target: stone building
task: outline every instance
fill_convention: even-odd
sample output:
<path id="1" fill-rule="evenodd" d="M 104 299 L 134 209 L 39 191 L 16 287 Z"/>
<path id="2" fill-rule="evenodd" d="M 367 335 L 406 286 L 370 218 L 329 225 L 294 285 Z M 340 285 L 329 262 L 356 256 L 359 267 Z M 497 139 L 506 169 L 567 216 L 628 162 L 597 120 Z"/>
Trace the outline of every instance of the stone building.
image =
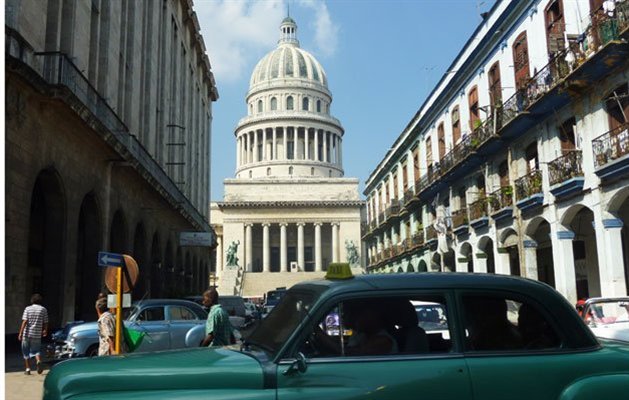
<path id="1" fill-rule="evenodd" d="M 629 174 L 629 124 L 629 56 L 629 1 L 504 0 L 496 2 L 419 110 L 392 145 L 392 151 L 376 166 L 366 183 L 369 228 L 363 238 L 368 249 L 370 272 L 467 271 L 519 275 L 547 282 L 573 302 L 582 297 L 626 295 L 629 284 Z"/>
<path id="2" fill-rule="evenodd" d="M 5 262 L 6 290 L 5 320 L 8 333 L 17 332 L 21 313 L 33 292 L 42 292 L 53 328 L 73 319 L 94 319 L 94 298 L 102 288 L 103 269 L 97 266 L 97 252 L 103 250 L 133 255 L 140 265 L 140 277 L 132 298 L 170 296 L 197 293 L 207 286 L 210 264 L 210 247 L 181 247 L 178 233 L 186 231 L 213 233 L 208 223 L 212 102 L 219 98 L 191 0 L 145 1 L 68 0 L 28 1 L 8 0 L 5 5 L 6 107 L 6 255 Z"/>
<path id="3" fill-rule="evenodd" d="M 240 120 L 235 132 L 237 161 L 236 178 L 224 180 L 224 201 L 212 205 L 212 221 L 219 232 L 216 270 L 220 276 L 219 289 L 249 295 L 261 295 L 267 290 L 280 286 L 289 286 L 296 281 L 322 275 L 329 263 L 348 261 L 348 251 L 360 257 L 360 208 L 363 203 L 359 198 L 357 179 L 343 177 L 342 155 L 343 129 L 340 122 L 329 113 L 332 99 L 325 72 L 319 62 L 308 52 L 300 48 L 296 35 L 297 25 L 289 16 L 280 25 L 281 36 L 277 47 L 261 59 L 253 71 L 246 99 L 248 115 Z M 227 255 L 234 252 L 239 262 L 233 260 L 228 262 Z M 353 256 L 353 267 L 360 267 L 360 261 Z"/>

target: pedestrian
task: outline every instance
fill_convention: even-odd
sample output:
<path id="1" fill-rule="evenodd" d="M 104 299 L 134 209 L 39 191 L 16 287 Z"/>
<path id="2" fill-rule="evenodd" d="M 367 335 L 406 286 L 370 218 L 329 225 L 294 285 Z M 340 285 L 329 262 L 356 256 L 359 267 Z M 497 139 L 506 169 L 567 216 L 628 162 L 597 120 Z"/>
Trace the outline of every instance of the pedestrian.
<path id="1" fill-rule="evenodd" d="M 98 315 L 98 331 L 99 341 L 98 356 L 100 356 L 116 354 L 114 341 L 115 333 L 115 325 L 116 323 L 114 317 L 109 310 L 107 306 L 107 298 L 102 298 L 102 297 L 97 300 L 95 305 Z"/>
<path id="2" fill-rule="evenodd" d="M 203 305 L 209 309 L 205 332 L 206 336 L 202 343 L 202 346 L 222 346 L 229 345 L 232 341 L 232 327 L 227 313 L 221 306 L 218 301 L 219 299 L 219 295 L 215 288 L 211 288 L 203 293 Z"/>
<path id="3" fill-rule="evenodd" d="M 19 331 L 18 338 L 21 342 L 21 347 L 25 364 L 25 374 L 29 376 L 31 372 L 30 365 L 30 358 L 36 357 L 36 368 L 39 375 L 43 372 L 43 367 L 41 361 L 41 341 L 43 336 L 47 336 L 48 326 L 48 314 L 46 309 L 41 304 L 43 299 L 40 294 L 36 293 L 31 296 L 31 305 L 25 308 L 22 318 L 22 322 Z"/>

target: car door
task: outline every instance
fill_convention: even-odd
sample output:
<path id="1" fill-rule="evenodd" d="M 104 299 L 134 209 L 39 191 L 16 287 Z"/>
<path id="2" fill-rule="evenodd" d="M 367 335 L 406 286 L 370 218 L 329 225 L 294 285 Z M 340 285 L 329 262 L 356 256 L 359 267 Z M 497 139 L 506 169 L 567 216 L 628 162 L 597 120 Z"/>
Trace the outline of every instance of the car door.
<path id="1" fill-rule="evenodd" d="M 199 320 L 195 313 L 187 307 L 179 305 L 171 305 L 166 307 L 167 319 L 170 326 L 169 332 L 170 334 L 170 348 L 173 349 L 182 348 L 186 347 L 185 342 L 186 335 L 190 329 L 206 321 Z"/>
<path id="2" fill-rule="evenodd" d="M 375 399 L 395 399 L 412 398 L 454 400 L 469 399 L 472 395 L 466 363 L 456 341 L 451 339 L 452 335 L 445 335 L 441 332 L 435 333 L 428 349 L 414 352 L 406 352 L 399 348 L 386 354 L 352 354 L 346 346 L 350 346 L 353 336 L 357 341 L 361 335 L 355 322 L 349 323 L 350 316 L 347 311 L 350 307 L 348 301 L 341 301 L 315 317 L 311 328 L 306 327 L 300 339 L 305 343 L 290 350 L 277 367 L 278 400 L 299 399 L 319 399 L 323 398 L 346 399 L 366 398 Z M 393 315 L 394 304 L 406 303 L 406 307 L 415 312 L 410 300 L 421 300 L 441 303 L 445 308 L 450 303 L 446 294 L 431 293 L 427 295 L 388 297 L 384 301 L 386 314 Z M 341 344 L 341 331 L 343 335 L 341 354 L 324 354 L 312 349 L 319 346 L 312 336 L 321 336 L 320 331 L 311 335 L 310 331 L 317 331 L 317 327 Z M 305 370 L 298 371 L 296 358 L 305 353 Z M 418 320 L 416 315 L 413 324 L 417 330 Z M 385 337 L 389 334 L 383 331 Z"/>
<path id="3" fill-rule="evenodd" d="M 475 400 L 506 398 L 513 400 L 524 400 L 528 399 L 545 400 L 557 399 L 565 388 L 580 377 L 596 363 L 597 353 L 591 351 L 579 352 L 563 348 L 561 330 L 554 325 L 551 315 L 537 301 L 518 295 L 503 293 L 479 292 L 461 293 L 460 302 L 463 313 L 465 332 L 465 353 Z"/>
<path id="4" fill-rule="evenodd" d="M 137 330 L 146 334 L 136 352 L 144 352 L 170 349 L 170 341 L 169 324 L 166 320 L 165 307 L 162 305 L 145 306 L 137 315 L 135 320 L 129 327 Z"/>

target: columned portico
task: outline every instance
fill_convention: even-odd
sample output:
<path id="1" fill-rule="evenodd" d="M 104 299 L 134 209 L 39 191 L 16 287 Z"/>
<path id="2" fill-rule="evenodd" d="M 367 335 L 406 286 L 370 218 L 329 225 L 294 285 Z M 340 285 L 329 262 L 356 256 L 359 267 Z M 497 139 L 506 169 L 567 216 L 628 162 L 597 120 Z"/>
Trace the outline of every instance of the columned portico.
<path id="1" fill-rule="evenodd" d="M 315 271 L 320 272 L 318 271 L 322 271 L 322 262 L 321 258 L 322 254 L 321 249 L 321 225 L 320 223 L 316 223 L 314 224 L 315 236 Z"/>
<path id="2" fill-rule="evenodd" d="M 287 224 L 283 223 L 280 226 L 280 271 L 288 271 L 287 256 L 287 234 L 286 230 L 287 228 Z"/>
<path id="3" fill-rule="evenodd" d="M 253 271 L 253 252 L 252 229 L 252 224 L 245 224 L 245 236 L 246 240 L 245 245 L 246 252 L 245 265 L 247 271 Z"/>
<path id="4" fill-rule="evenodd" d="M 337 263 L 339 262 L 339 224 L 337 223 L 332 223 L 332 262 Z"/>
<path id="5" fill-rule="evenodd" d="M 298 237 L 297 242 L 297 252 L 298 256 L 297 260 L 298 264 L 301 269 L 305 269 L 305 265 L 304 242 L 304 223 L 298 223 L 297 226 Z"/>
<path id="6" fill-rule="evenodd" d="M 270 272 L 270 241 L 269 230 L 270 224 L 265 223 L 262 224 L 263 230 L 263 272 Z"/>

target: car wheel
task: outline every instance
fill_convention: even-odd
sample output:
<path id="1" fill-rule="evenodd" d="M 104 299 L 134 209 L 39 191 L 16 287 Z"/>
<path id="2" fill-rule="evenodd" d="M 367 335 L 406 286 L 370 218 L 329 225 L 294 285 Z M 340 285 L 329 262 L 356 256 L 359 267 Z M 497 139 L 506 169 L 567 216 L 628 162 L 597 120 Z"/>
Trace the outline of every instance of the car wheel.
<path id="1" fill-rule="evenodd" d="M 97 357 L 98 355 L 98 344 L 96 344 L 89 347 L 86 352 L 86 356 L 91 358 L 92 357 Z"/>

